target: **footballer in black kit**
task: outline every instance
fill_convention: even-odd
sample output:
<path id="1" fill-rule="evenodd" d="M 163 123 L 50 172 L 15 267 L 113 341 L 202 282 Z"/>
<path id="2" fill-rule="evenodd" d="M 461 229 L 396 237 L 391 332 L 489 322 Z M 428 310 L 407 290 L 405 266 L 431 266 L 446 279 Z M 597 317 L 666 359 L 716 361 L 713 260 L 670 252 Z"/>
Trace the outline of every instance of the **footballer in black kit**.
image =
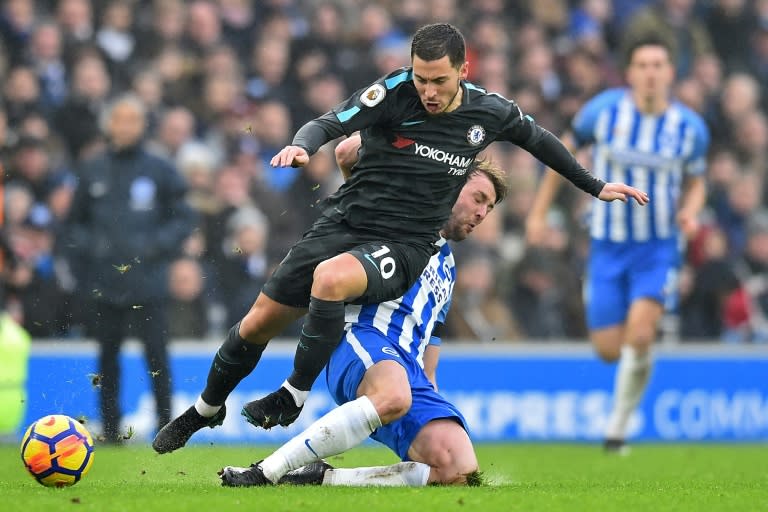
<path id="1" fill-rule="evenodd" d="M 266 294 L 281 303 L 302 306 L 308 303 L 312 271 L 317 263 L 334 254 L 349 251 L 361 261 L 369 278 L 367 291 L 353 302 L 376 303 L 398 297 L 412 285 L 432 254 L 432 246 L 467 178 L 467 171 L 477 155 L 496 139 L 515 143 L 558 171 L 584 191 L 597 196 L 605 184 L 585 170 L 559 140 L 522 112 L 516 103 L 464 81 L 462 102 L 455 110 L 437 115 L 426 113 L 413 82 L 413 69 L 403 68 L 358 91 L 332 111 L 304 126 L 294 138 L 294 145 L 302 147 L 311 155 L 328 141 L 360 131 L 362 142 L 357 163 L 350 178 L 322 204 L 322 217 L 304 239 L 296 245 L 264 288 Z M 333 227 L 328 220 L 344 225 Z"/>

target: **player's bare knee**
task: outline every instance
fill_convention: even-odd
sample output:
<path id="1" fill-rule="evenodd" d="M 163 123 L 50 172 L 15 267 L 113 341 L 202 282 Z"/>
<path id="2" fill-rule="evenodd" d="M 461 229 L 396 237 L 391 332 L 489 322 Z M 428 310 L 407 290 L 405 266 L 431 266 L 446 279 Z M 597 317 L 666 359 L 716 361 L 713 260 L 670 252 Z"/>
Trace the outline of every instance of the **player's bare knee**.
<path id="1" fill-rule="evenodd" d="M 343 273 L 339 271 L 333 263 L 329 261 L 322 261 L 316 268 L 313 275 L 312 295 L 319 298 L 327 300 L 343 300 L 347 298 L 346 287 L 347 284 Z"/>
<path id="2" fill-rule="evenodd" d="M 447 447 L 442 447 L 430 454 L 430 460 L 429 462 L 432 467 L 431 479 L 432 483 L 446 485 L 467 485 L 467 476 L 478 471 L 478 466 L 476 460 L 466 460 L 459 457 Z"/>
<path id="3" fill-rule="evenodd" d="M 396 387 L 385 392 L 369 395 L 369 398 L 373 404 L 383 424 L 388 424 L 402 417 L 410 410 L 412 403 L 412 396 L 409 390 L 401 390 Z"/>

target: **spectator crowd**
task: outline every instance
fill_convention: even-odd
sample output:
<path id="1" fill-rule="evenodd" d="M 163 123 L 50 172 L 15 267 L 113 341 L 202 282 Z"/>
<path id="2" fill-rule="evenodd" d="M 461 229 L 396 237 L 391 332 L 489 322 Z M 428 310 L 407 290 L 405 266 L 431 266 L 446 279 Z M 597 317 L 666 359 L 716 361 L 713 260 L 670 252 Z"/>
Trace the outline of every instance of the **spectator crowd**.
<path id="1" fill-rule="evenodd" d="M 291 140 L 297 128 L 394 68 L 409 65 L 410 33 L 423 24 L 441 21 L 456 24 L 468 38 L 469 81 L 516 101 L 524 111 L 556 135 L 563 132 L 580 106 L 598 91 L 622 84 L 622 50 L 632 39 L 652 31 L 670 39 L 676 51 L 676 97 L 706 118 L 713 138 L 708 171 L 709 193 L 703 228 L 688 244 L 686 261 L 679 277 L 679 305 L 671 332 L 680 339 L 756 343 L 768 342 L 768 0 L 104 0 L 2 0 L 0 9 L 0 157 L 3 167 L 3 232 L 15 255 L 15 265 L 5 267 L 5 308 L 36 338 L 80 338 L 91 334 L 91 317 L 102 290 L 87 288 L 77 254 L 66 243 L 75 194 L 83 172 L 108 144 L 105 116 L 113 99 L 132 94 L 146 109 L 145 148 L 177 169 L 186 184 L 186 201 L 195 213 L 194 228 L 178 249 L 166 275 L 168 331 L 173 338 L 219 337 L 247 312 L 268 274 L 317 216 L 317 203 L 342 183 L 330 144 L 301 169 L 272 169 L 268 160 Z M 588 243 L 585 222 L 589 197 L 565 186 L 550 217 L 546 246 L 527 249 L 522 229 L 543 167 L 530 154 L 511 145 L 496 143 L 487 155 L 508 171 L 512 194 L 466 243 L 456 247 L 459 278 L 445 336 L 467 341 L 586 339 L 580 282 Z M 114 270 L 127 279 L 143 272 L 141 259 L 114 261 Z"/>

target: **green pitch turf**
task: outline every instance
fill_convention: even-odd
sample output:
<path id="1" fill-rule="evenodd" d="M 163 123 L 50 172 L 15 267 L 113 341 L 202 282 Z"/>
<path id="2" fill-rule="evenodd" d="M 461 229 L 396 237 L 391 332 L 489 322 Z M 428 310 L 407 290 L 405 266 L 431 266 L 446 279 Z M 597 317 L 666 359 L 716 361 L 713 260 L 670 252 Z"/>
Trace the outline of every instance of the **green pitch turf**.
<path id="1" fill-rule="evenodd" d="M 223 465 L 246 465 L 268 454 L 268 447 L 193 446 L 159 457 L 148 447 L 133 444 L 122 448 L 97 446 L 94 465 L 84 480 L 69 489 L 42 488 L 25 472 L 16 446 L 0 445 L 0 511 L 102 511 L 179 512 L 183 511 L 222 512 L 234 510 L 261 512 L 290 512 L 469 511 L 622 511 L 768 511 L 768 445 L 635 445 L 629 457 L 605 456 L 597 445 L 480 444 L 476 449 L 489 485 L 473 488 L 367 488 L 287 487 L 236 489 L 220 487 L 216 472 Z M 342 467 L 396 463 L 395 457 L 382 448 L 364 447 L 328 461 Z"/>

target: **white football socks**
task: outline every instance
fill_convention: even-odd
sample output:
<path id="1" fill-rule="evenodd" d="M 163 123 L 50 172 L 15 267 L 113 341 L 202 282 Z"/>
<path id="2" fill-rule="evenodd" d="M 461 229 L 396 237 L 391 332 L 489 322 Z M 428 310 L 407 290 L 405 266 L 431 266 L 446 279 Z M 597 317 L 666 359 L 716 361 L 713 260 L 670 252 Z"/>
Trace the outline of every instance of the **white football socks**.
<path id="1" fill-rule="evenodd" d="M 325 472 L 322 485 L 333 486 L 379 486 L 400 487 L 405 486 L 422 487 L 427 485 L 431 469 L 429 465 L 417 462 L 402 462 L 388 466 L 356 468 L 341 468 L 331 469 Z"/>
<path id="2" fill-rule="evenodd" d="M 201 416 L 209 418 L 214 416 L 221 408 L 221 405 L 217 406 L 208 405 L 200 396 L 194 405 L 195 409 Z"/>
<path id="3" fill-rule="evenodd" d="M 300 390 L 291 385 L 286 379 L 281 386 L 290 392 L 295 402 L 298 407 L 302 407 L 306 401 L 309 395 L 310 391 Z"/>
<path id="4" fill-rule="evenodd" d="M 374 430 L 382 425 L 381 421 L 374 406 L 368 397 L 363 396 L 355 400 L 344 404 L 332 410 L 312 424 L 304 431 L 287 442 L 265 459 L 260 465 L 265 476 L 272 482 L 276 482 L 286 473 L 319 459 L 341 453 L 359 444 L 369 436 Z"/>
<path id="5" fill-rule="evenodd" d="M 625 439 L 627 426 L 631 416 L 644 394 L 651 372 L 651 352 L 639 353 L 637 349 L 629 345 L 624 345 L 622 349 L 615 378 L 614 388 L 613 407 L 608 423 L 606 434 L 606 439 L 612 439 L 621 440 Z"/>

